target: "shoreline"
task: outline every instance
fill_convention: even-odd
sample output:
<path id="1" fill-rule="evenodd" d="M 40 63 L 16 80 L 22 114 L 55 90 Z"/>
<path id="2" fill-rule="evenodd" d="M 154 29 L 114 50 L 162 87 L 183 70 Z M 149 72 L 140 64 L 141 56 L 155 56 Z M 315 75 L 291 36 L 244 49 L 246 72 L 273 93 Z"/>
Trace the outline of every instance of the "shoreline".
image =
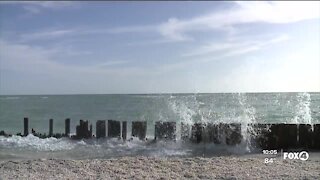
<path id="1" fill-rule="evenodd" d="M 154 157 L 140 156 L 132 157 L 128 156 L 106 159 L 93 159 L 75 160 L 53 159 L 18 160 L 0 161 L 0 179 L 85 179 L 318 179 L 320 176 L 320 163 L 319 152 L 312 157 L 316 157 L 306 161 L 296 160 L 283 160 L 281 156 L 276 156 L 274 163 L 264 163 L 265 155 L 231 156 L 199 157 Z"/>

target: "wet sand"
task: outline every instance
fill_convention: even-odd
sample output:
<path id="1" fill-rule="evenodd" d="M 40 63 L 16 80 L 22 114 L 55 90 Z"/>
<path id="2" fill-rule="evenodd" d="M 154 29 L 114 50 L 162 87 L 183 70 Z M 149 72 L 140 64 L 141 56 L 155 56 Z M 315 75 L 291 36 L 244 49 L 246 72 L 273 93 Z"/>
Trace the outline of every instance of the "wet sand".
<path id="1" fill-rule="evenodd" d="M 180 158 L 176 157 L 166 158 L 162 157 L 147 157 L 143 156 L 135 157 L 123 157 L 111 159 L 66 160 L 56 159 L 20 160 L 0 161 L 0 179 L 320 179 L 320 158 L 313 158 L 306 161 L 296 160 L 283 160 L 279 155 L 273 163 L 264 163 L 264 156 L 239 156 L 201 157 Z"/>

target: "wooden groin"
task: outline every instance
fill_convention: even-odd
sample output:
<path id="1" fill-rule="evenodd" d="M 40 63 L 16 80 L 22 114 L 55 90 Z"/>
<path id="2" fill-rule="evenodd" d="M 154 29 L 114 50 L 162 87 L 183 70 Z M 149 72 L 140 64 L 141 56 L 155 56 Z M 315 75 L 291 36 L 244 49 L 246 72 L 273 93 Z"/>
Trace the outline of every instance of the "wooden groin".
<path id="1" fill-rule="evenodd" d="M 320 124 L 316 124 L 312 125 L 308 124 L 286 124 L 282 123 L 276 124 L 245 124 L 249 127 L 243 132 L 241 123 L 197 123 L 190 125 L 184 123 L 168 122 L 162 122 L 159 121 L 155 122 L 154 141 L 174 141 L 177 137 L 177 126 L 180 126 L 180 133 L 181 140 L 193 143 L 206 143 L 223 144 L 232 146 L 240 144 L 244 140 L 243 133 L 245 132 L 253 147 L 265 149 L 313 149 L 320 150 Z M 92 130 L 92 124 L 89 125 L 89 121 L 80 120 L 78 125 L 76 127 L 76 134 L 70 137 L 70 117 L 65 120 L 65 133 L 54 133 L 53 128 L 54 120 L 49 118 L 49 131 L 48 135 L 35 132 L 34 128 L 31 131 L 32 134 L 41 138 L 56 137 L 56 138 L 67 137 L 74 139 L 103 138 L 118 138 L 123 140 L 127 140 L 127 129 L 128 125 L 127 121 L 107 120 L 100 120 L 96 121 L 96 132 L 94 137 Z M 147 121 L 131 121 L 131 135 L 129 139 L 136 137 L 142 140 L 146 140 L 147 130 Z M 27 136 L 29 133 L 29 118 L 25 117 L 23 120 L 23 133 L 18 133 L 19 136 Z M 11 135 L 4 132 L 5 131 L 0 131 L 0 136 L 10 137 Z"/>

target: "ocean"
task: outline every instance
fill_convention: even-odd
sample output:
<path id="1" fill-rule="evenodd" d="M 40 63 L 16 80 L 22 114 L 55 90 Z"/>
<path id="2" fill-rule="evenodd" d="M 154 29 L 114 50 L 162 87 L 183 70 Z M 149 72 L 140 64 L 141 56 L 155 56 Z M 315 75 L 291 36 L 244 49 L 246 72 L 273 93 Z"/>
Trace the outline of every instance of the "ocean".
<path id="1" fill-rule="evenodd" d="M 141 121 L 147 121 L 147 135 L 150 140 L 154 134 L 154 122 L 159 121 L 172 121 L 192 124 L 196 122 L 219 122 L 228 123 L 235 122 L 243 124 L 254 123 L 298 123 L 315 124 L 320 122 L 320 92 L 303 92 L 299 93 L 223 93 L 201 94 L 143 94 L 99 95 L 34 95 L 0 96 L 0 129 L 7 133 L 14 134 L 23 132 L 23 117 L 29 117 L 29 129 L 33 128 L 36 132 L 49 133 L 49 119 L 54 119 L 53 133 L 64 133 L 64 119 L 71 118 L 71 133 L 75 134 L 75 128 L 80 119 L 87 120 L 93 124 L 93 132 L 95 132 L 95 121 L 100 120 Z M 0 137 L 0 159 L 33 158 L 49 157 L 78 159 L 85 158 L 106 158 L 118 156 L 142 155 L 159 156 L 185 156 L 197 154 L 209 154 L 217 151 L 230 153 L 241 152 L 248 153 L 248 143 L 244 142 L 235 147 L 217 146 L 213 144 L 199 145 L 186 144 L 180 141 L 177 134 L 178 142 L 161 142 L 149 145 L 136 139 L 129 142 L 124 142 L 114 139 L 95 139 L 75 141 L 66 138 L 58 139 L 54 138 L 40 139 L 32 135 L 25 137 L 14 136 L 9 138 Z M 130 123 L 128 123 L 128 135 L 130 135 Z"/>

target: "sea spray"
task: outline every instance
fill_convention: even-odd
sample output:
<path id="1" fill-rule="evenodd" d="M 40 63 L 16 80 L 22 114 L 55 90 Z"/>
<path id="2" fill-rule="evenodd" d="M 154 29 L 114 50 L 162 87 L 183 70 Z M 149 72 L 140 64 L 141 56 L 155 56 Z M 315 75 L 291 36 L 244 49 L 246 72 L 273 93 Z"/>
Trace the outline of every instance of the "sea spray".
<path id="1" fill-rule="evenodd" d="M 27 115 L 30 119 L 30 126 L 40 132 L 47 133 L 49 117 L 55 119 L 54 132 L 64 132 L 63 118 L 71 117 L 71 131 L 75 132 L 75 127 L 79 120 L 85 118 L 94 123 L 98 119 L 112 119 L 129 122 L 128 129 L 130 135 L 130 121 L 147 121 L 149 134 L 154 135 L 154 121 L 171 121 L 177 123 L 177 138 L 181 133 L 178 128 L 182 122 L 191 125 L 197 122 L 205 123 L 209 122 L 215 124 L 222 123 L 227 124 L 240 122 L 243 139 L 242 144 L 231 146 L 225 144 L 203 143 L 195 144 L 176 141 L 172 143 L 160 142 L 151 145 L 136 139 L 129 142 L 118 142 L 118 140 L 97 140 L 71 141 L 67 139 L 40 139 L 31 136 L 25 137 L 15 137 L 8 142 L 0 140 L 0 157 L 1 151 L 7 154 L 16 154 L 20 156 L 35 156 L 41 151 L 58 154 L 56 157 L 61 157 L 60 154 L 70 157 L 80 158 L 111 157 L 125 155 L 148 155 L 167 156 L 180 154 L 192 155 L 198 153 L 202 155 L 204 147 L 207 154 L 217 154 L 223 152 L 252 152 L 255 146 L 250 140 L 254 136 L 260 134 L 249 124 L 254 123 L 270 124 L 275 123 L 298 123 L 315 124 L 319 123 L 320 93 L 219 93 L 214 94 L 173 94 L 145 95 L 92 95 L 84 96 L 80 95 L 52 96 L 44 100 L 37 96 L 22 96 L 16 100 L 6 99 L 6 95 L 0 97 L 0 121 L 6 126 L 1 126 L 5 131 L 14 134 L 22 131 L 23 117 Z M 30 153 L 26 155 L 23 149 L 27 149 Z M 151 136 L 147 136 L 150 141 Z"/>
<path id="2" fill-rule="evenodd" d="M 221 144 L 206 144 L 205 142 L 199 145 L 208 153 L 214 151 L 219 147 L 225 149 L 228 151 L 236 151 L 239 153 L 250 152 L 252 148 L 251 145 L 251 136 L 255 136 L 257 134 L 251 126 L 251 124 L 256 122 L 255 114 L 256 112 L 255 108 L 251 106 L 248 102 L 246 94 L 234 94 L 233 100 L 239 100 L 232 103 L 224 103 L 224 97 L 220 98 L 215 97 L 213 98 L 207 95 L 199 94 L 195 94 L 191 96 L 181 97 L 171 96 L 168 99 L 168 105 L 172 110 L 178 117 L 178 124 L 184 123 L 192 126 L 196 123 L 200 123 L 206 126 L 210 123 L 217 124 L 222 123 L 224 124 L 237 123 L 241 124 L 241 134 L 243 139 L 240 145 L 236 145 L 233 147 L 227 146 L 225 139 L 226 139 L 223 129 L 221 129 L 221 134 L 219 136 Z M 177 128 L 177 130 L 178 135 L 182 133 Z M 226 111 L 227 108 L 230 111 Z"/>
<path id="3" fill-rule="evenodd" d="M 6 137 L 0 136 L 0 147 L 7 148 L 18 148 L 22 149 L 25 148 L 31 150 L 44 151 L 48 151 L 69 150 L 75 148 L 75 144 L 71 143 L 71 141 L 65 138 L 59 139 L 57 139 L 53 137 L 42 139 L 31 134 L 29 134 L 29 135 L 25 137 L 17 136 L 13 135 L 12 137 Z"/>
<path id="4" fill-rule="evenodd" d="M 179 97 L 173 96 L 171 95 L 168 99 L 168 103 L 169 109 L 171 109 L 177 119 L 177 123 L 181 125 L 182 121 L 185 124 L 189 125 L 193 125 L 194 124 L 194 120 L 193 117 L 197 114 L 196 110 L 200 108 L 197 107 L 197 103 L 194 101 L 196 100 L 194 96 L 190 97 Z M 179 126 L 177 126 L 177 139 L 181 139 L 181 127 Z"/>
<path id="5" fill-rule="evenodd" d="M 313 125 L 313 121 L 312 119 L 310 106 L 311 102 L 311 98 L 309 93 L 305 92 L 303 93 L 298 93 L 296 97 L 298 102 L 295 107 L 295 116 L 292 120 L 293 123 L 300 123 Z"/>
<path id="6" fill-rule="evenodd" d="M 240 120 L 243 140 L 242 143 L 244 143 L 247 151 L 250 152 L 252 149 L 252 141 L 251 143 L 252 136 L 256 136 L 258 135 L 257 133 L 252 126 L 255 122 L 256 124 L 256 116 L 255 118 L 256 111 L 254 107 L 250 106 L 250 105 L 248 102 L 246 94 L 242 93 L 239 93 L 238 96 L 239 103 L 242 110 L 242 113 L 240 117 L 241 121 Z"/>

